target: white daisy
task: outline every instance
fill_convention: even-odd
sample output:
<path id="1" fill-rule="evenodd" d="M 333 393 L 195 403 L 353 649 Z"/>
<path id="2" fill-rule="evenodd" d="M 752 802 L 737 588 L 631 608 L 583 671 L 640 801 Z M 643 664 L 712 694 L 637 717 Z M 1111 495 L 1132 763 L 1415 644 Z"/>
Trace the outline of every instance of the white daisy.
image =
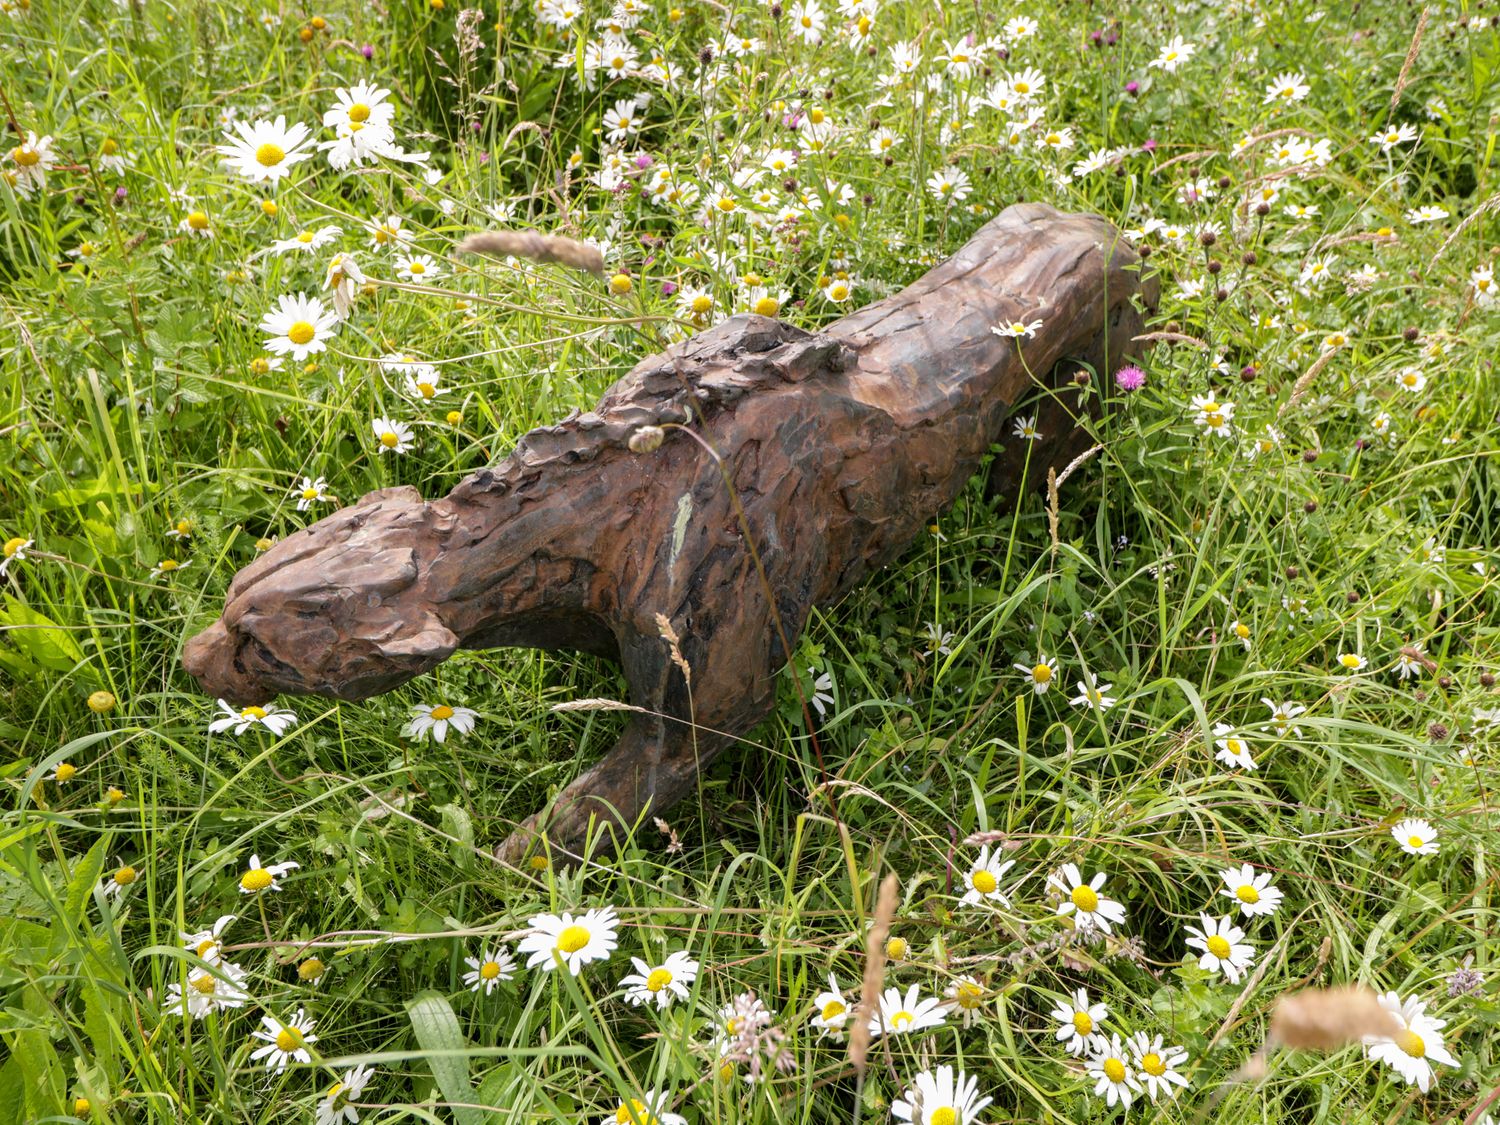
<path id="1" fill-rule="evenodd" d="M 931 1071 L 922 1071 L 913 1076 L 911 1087 L 891 1103 L 892 1116 L 897 1120 L 916 1125 L 971 1125 L 992 1101 L 991 1097 L 979 1097 L 977 1091 L 978 1079 L 945 1064 Z"/>
<path id="2" fill-rule="evenodd" d="M 421 253 L 397 259 L 397 276 L 402 280 L 412 282 L 426 282 L 441 276 L 443 268 L 429 255 Z"/>
<path id="3" fill-rule="evenodd" d="M 1020 320 L 1008 321 L 991 327 L 990 331 L 999 336 L 1010 338 L 1033 338 L 1043 325 L 1042 320 L 1034 320 L 1028 323 Z"/>
<path id="4" fill-rule="evenodd" d="M 1294 724 L 1294 720 L 1306 712 L 1305 706 L 1295 702 L 1277 702 L 1264 697 L 1260 700 L 1272 712 L 1268 728 L 1275 731 L 1278 737 L 1284 737 L 1289 734 L 1301 738 L 1302 730 Z"/>
<path id="5" fill-rule="evenodd" d="M 620 1102 L 615 1110 L 599 1119 L 599 1125 L 687 1125 L 686 1117 L 665 1110 L 672 1100 L 669 1092 L 653 1090 L 644 1092 L 644 1098 L 634 1098 Z"/>
<path id="6" fill-rule="evenodd" d="M 1088 706 L 1103 712 L 1117 704 L 1117 699 L 1108 694 L 1112 689 L 1112 685 L 1107 683 L 1101 684 L 1089 673 L 1085 673 L 1086 679 L 1077 682 L 1076 687 L 1077 695 L 1068 702 L 1073 706 Z"/>
<path id="7" fill-rule="evenodd" d="M 1441 1031 L 1447 1022 L 1427 1015 L 1425 1002 L 1414 997 L 1403 1002 L 1395 992 L 1386 992 L 1379 997 L 1379 1004 L 1403 1025 L 1403 1029 L 1391 1038 L 1366 1037 L 1365 1042 L 1369 1057 L 1385 1063 L 1397 1072 L 1408 1085 L 1416 1085 L 1422 1093 L 1428 1092 L 1434 1080 L 1433 1062 L 1455 1068 L 1461 1064 L 1446 1048 Z"/>
<path id="8" fill-rule="evenodd" d="M 412 707 L 412 718 L 403 728 L 402 734 L 418 741 L 424 741 L 429 733 L 435 742 L 440 744 L 444 742 L 450 727 L 460 734 L 467 734 L 472 731 L 478 716 L 477 711 L 464 707 L 455 707 L 444 704 L 432 705 L 420 705 Z"/>
<path id="9" fill-rule="evenodd" d="M 1439 850 L 1436 830 L 1428 820 L 1409 818 L 1400 821 L 1391 828 L 1391 834 L 1405 853 L 1415 855 L 1427 855 L 1436 854 Z"/>
<path id="10" fill-rule="evenodd" d="M 362 81 L 353 87 L 336 89 L 334 93 L 338 103 L 323 114 L 322 121 L 325 128 L 336 128 L 353 124 L 365 124 L 377 126 L 390 126 L 395 114 L 395 106 L 387 100 L 390 96 L 390 91 Z"/>
<path id="11" fill-rule="evenodd" d="M 180 1014 L 195 1019 L 203 1019 L 211 1012 L 242 1007 L 250 998 L 244 984 L 248 972 L 238 965 L 225 961 L 217 961 L 208 968 L 194 967 L 189 970 L 185 987 L 180 981 L 168 984 L 166 1001 L 163 1006 L 164 1014 Z"/>
<path id="12" fill-rule="evenodd" d="M 1249 917 L 1274 914 L 1283 898 L 1283 893 L 1272 884 L 1272 875 L 1268 873 L 1257 874 L 1252 866 L 1245 864 L 1236 869 L 1228 869 L 1221 872 L 1220 876 L 1225 885 L 1220 894 L 1236 902 L 1242 915 Z"/>
<path id="13" fill-rule="evenodd" d="M 850 1014 L 848 1003 L 837 983 L 832 971 L 828 976 L 828 990 L 819 993 L 813 1003 L 817 1010 L 810 1020 L 811 1024 L 819 1029 L 822 1036 L 836 1040 L 841 1040 Z"/>
<path id="14" fill-rule="evenodd" d="M 180 937 L 185 948 L 191 951 L 201 960 L 212 965 L 220 960 L 221 938 L 223 932 L 229 924 L 236 920 L 236 915 L 230 914 L 220 916 L 210 929 L 191 933 L 180 932 Z"/>
<path id="15" fill-rule="evenodd" d="M 315 503 L 326 502 L 330 499 L 327 494 L 327 480 L 321 476 L 315 479 L 303 476 L 300 488 L 294 488 L 292 494 L 296 499 L 296 507 L 298 511 L 306 511 Z"/>
<path id="16" fill-rule="evenodd" d="M 560 964 L 575 976 L 587 962 L 607 959 L 618 944 L 617 933 L 618 921 L 612 907 L 589 910 L 576 918 L 567 911 L 560 915 L 538 914 L 528 919 L 529 931 L 518 944 L 519 952 L 528 955 L 527 967 L 552 971 Z"/>
<path id="17" fill-rule="evenodd" d="M 1230 983 L 1237 983 L 1254 961 L 1255 948 L 1244 941 L 1245 932 L 1233 925 L 1227 915 L 1216 920 L 1203 913 L 1200 917 L 1201 927 L 1186 926 L 1189 936 L 1185 941 L 1188 946 L 1202 951 L 1198 961 L 1199 967 L 1207 971 L 1222 973 Z"/>
<path id="18" fill-rule="evenodd" d="M 280 255 L 288 253 L 312 253 L 338 239 L 342 232 L 338 226 L 330 225 L 316 230 L 304 229 L 291 237 L 273 242 L 266 252 Z"/>
<path id="19" fill-rule="evenodd" d="M 1100 894 L 1107 877 L 1103 872 L 1096 873 L 1088 883 L 1084 882 L 1077 866 L 1067 862 L 1060 870 L 1048 877 L 1047 884 L 1061 892 L 1064 897 L 1055 910 L 1059 916 L 1075 916 L 1075 924 L 1080 931 L 1096 930 L 1109 935 L 1112 926 L 1123 924 L 1126 914 L 1124 906 Z"/>
<path id="20" fill-rule="evenodd" d="M 1128 1051 L 1116 1034 L 1106 1040 L 1101 1039 L 1096 1045 L 1087 1062 L 1087 1073 L 1095 1083 L 1093 1094 L 1104 1099 L 1109 1107 L 1118 1104 L 1127 1109 L 1136 1095 L 1143 1091 L 1128 1060 Z"/>
<path id="21" fill-rule="evenodd" d="M 1216 737 L 1217 750 L 1215 757 L 1227 767 L 1253 770 L 1258 767 L 1252 756 L 1250 742 L 1235 732 L 1236 728 L 1227 723 L 1216 723 L 1213 732 Z"/>
<path id="22" fill-rule="evenodd" d="M 267 312 L 263 317 L 259 327 L 269 335 L 263 346 L 267 351 L 277 354 L 290 354 L 293 360 L 301 362 L 311 355 L 325 350 L 328 339 L 338 328 L 338 317 L 334 312 L 327 310 L 318 298 L 300 294 L 279 296 L 277 308 Z"/>
<path id="23" fill-rule="evenodd" d="M 1366 667 L 1367 661 L 1363 656 L 1354 653 L 1342 652 L 1337 657 L 1338 664 L 1347 672 L 1354 673 L 1361 671 Z"/>
<path id="24" fill-rule="evenodd" d="M 636 973 L 625 976 L 619 986 L 625 990 L 625 1000 L 635 1006 L 654 1004 L 658 1009 L 664 1009 L 677 1000 L 687 1000 L 700 966 L 685 950 L 671 953 L 660 965 L 652 966 L 638 957 L 631 957 Z"/>
<path id="25" fill-rule="evenodd" d="M 1038 653 L 1038 662 L 1032 665 L 1017 662 L 1012 667 L 1028 676 L 1035 693 L 1039 695 L 1048 691 L 1056 679 L 1057 663 L 1055 659 Z"/>
<path id="26" fill-rule="evenodd" d="M 999 881 L 1014 864 L 1014 860 L 1000 862 L 1000 851 L 997 847 L 992 854 L 990 847 L 985 844 L 965 878 L 966 890 L 960 902 L 974 906 L 986 901 L 1009 907 L 1010 901 L 1000 889 Z"/>
<path id="27" fill-rule="evenodd" d="M 223 135 L 229 144 L 216 146 L 216 151 L 224 157 L 224 162 L 252 182 L 275 182 L 288 174 L 291 166 L 310 157 L 311 153 L 302 151 L 312 138 L 308 127 L 300 122 L 288 127 L 284 115 L 278 115 L 274 122 L 261 119 L 252 125 L 238 120 Z"/>
<path id="28" fill-rule="evenodd" d="M 411 429 L 403 423 L 387 418 L 379 417 L 372 420 L 372 429 L 379 446 L 379 453 L 404 454 L 414 447 L 414 438 Z"/>
<path id="29" fill-rule="evenodd" d="M 882 994 L 878 1011 L 871 1016 L 869 1026 L 871 1037 L 878 1037 L 884 1034 L 911 1034 L 943 1024 L 946 1020 L 946 1013 L 940 1000 L 934 997 L 920 997 L 920 986 L 913 984 L 903 994 L 898 987 L 889 988 Z"/>
<path id="30" fill-rule="evenodd" d="M 277 891 L 281 890 L 280 877 L 291 870 L 301 868 L 297 861 L 285 861 L 267 866 L 263 866 L 258 854 L 252 854 L 245 872 L 237 882 L 241 894 L 256 894 L 266 891 Z"/>
<path id="31" fill-rule="evenodd" d="M 1099 1030 L 1100 1026 L 1109 1016 L 1108 1008 L 1103 1002 L 1090 1004 L 1086 989 L 1078 988 L 1069 1000 L 1058 1002 L 1049 1015 L 1058 1024 L 1054 1031 L 1054 1037 L 1064 1044 L 1064 1048 L 1070 1055 L 1081 1057 L 1103 1045 L 1105 1041 Z"/>
<path id="32" fill-rule="evenodd" d="M 317 1104 L 314 1125 L 358 1125 L 358 1110 L 350 1103 L 359 1099 L 374 1072 L 373 1068 L 367 1065 L 356 1067 L 345 1072 L 328 1090 Z"/>
<path id="33" fill-rule="evenodd" d="M 1163 1035 L 1148 1038 L 1145 1032 L 1136 1032 L 1128 1041 L 1135 1076 L 1153 1102 L 1160 1093 L 1174 1098 L 1178 1089 L 1188 1087 L 1189 1081 L 1176 1070 L 1189 1059 L 1187 1051 L 1179 1046 L 1164 1047 Z"/>
<path id="34" fill-rule="evenodd" d="M 944 999 L 948 1008 L 959 1011 L 962 1024 L 967 1029 L 980 1019 L 985 996 L 984 988 L 972 975 L 964 975 L 955 979 L 944 991 Z"/>
<path id="35" fill-rule="evenodd" d="M 286 730 L 297 723 L 298 719 L 294 712 L 274 705 L 260 706 L 253 705 L 238 710 L 232 707 L 222 698 L 217 703 L 224 714 L 209 724 L 209 733 L 220 733 L 231 728 L 236 736 L 242 735 L 253 726 L 263 726 L 277 736 L 283 735 Z"/>
<path id="36" fill-rule="evenodd" d="M 304 1010 L 299 1008 L 289 1021 L 283 1022 L 270 1015 L 262 1016 L 263 1029 L 252 1033 L 253 1037 L 265 1041 L 267 1045 L 256 1050 L 250 1056 L 252 1061 L 264 1059 L 268 1069 L 283 1072 L 292 1061 L 311 1065 L 312 1059 L 307 1047 L 319 1039 L 311 1033 L 315 1023 L 307 1017 Z"/>
<path id="37" fill-rule="evenodd" d="M 482 991 L 487 997 L 501 981 L 510 980 L 514 976 L 515 962 L 509 951 L 504 947 L 482 950 L 479 957 L 465 957 L 465 962 L 472 970 L 463 974 L 462 981 L 465 986 L 476 992 Z"/>

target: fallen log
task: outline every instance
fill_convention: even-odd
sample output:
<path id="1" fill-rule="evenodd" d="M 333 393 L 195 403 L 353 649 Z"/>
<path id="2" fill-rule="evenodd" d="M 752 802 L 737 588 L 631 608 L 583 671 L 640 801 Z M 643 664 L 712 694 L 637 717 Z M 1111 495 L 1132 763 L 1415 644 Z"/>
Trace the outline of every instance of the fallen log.
<path id="1" fill-rule="evenodd" d="M 737 316 L 637 365 L 589 411 L 527 433 L 503 462 L 472 474 L 444 498 L 427 503 L 410 487 L 383 489 L 283 540 L 234 577 L 221 619 L 187 643 L 183 664 L 209 694 L 253 704 L 280 692 L 360 700 L 397 687 L 463 649 L 510 646 L 580 650 L 620 661 L 637 708 L 616 745 L 501 846 L 502 857 L 517 861 L 546 836 L 554 848 L 577 850 L 592 820 L 633 826 L 648 809 L 658 815 L 695 788 L 700 770 L 768 713 L 777 675 L 813 607 L 832 605 L 873 570 L 894 560 L 957 495 L 998 441 L 990 487 L 1013 496 L 1030 452 L 1029 480 L 1039 482 L 1088 444 L 1061 395 L 1046 393 L 1086 364 L 1102 375 L 1125 360 L 1141 324 L 1136 256 L 1105 220 L 1020 203 L 987 224 L 958 253 L 904 290 L 813 333 L 753 314 Z M 1008 415 L 1032 396 L 1042 437 L 1030 445 L 1003 432 Z M 692 684 L 671 658 L 657 615 L 676 631 Z M 1040 320 L 1034 338 L 1004 338 L 992 326 Z"/>

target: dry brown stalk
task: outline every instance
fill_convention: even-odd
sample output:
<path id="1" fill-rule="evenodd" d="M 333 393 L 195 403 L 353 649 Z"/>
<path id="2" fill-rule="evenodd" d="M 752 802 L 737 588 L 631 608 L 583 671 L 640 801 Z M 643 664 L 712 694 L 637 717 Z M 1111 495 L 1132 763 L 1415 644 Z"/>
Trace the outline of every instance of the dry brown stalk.
<path id="1" fill-rule="evenodd" d="M 542 264 L 552 263 L 561 264 L 585 272 L 601 276 L 604 272 L 604 258 L 597 248 L 574 239 L 525 230 L 483 232 L 468 236 L 456 247 L 460 253 L 524 257 Z"/>
<path id="2" fill-rule="evenodd" d="M 893 871 L 881 883 L 872 924 L 866 941 L 866 959 L 859 1000 L 851 1014 L 848 1056 L 857 1073 L 863 1078 L 871 1038 L 869 1026 L 872 1014 L 876 1009 L 883 979 L 886 960 L 886 944 L 897 901 L 898 877 Z"/>

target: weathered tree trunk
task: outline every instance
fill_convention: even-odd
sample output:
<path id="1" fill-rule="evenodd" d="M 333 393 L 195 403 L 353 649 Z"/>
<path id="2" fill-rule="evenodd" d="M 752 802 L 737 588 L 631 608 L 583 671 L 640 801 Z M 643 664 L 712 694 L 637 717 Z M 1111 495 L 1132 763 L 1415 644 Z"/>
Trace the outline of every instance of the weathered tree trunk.
<path id="1" fill-rule="evenodd" d="M 1063 396 L 1044 392 L 1086 363 L 1102 375 L 1123 360 L 1140 325 L 1135 254 L 1102 219 L 1026 204 L 1009 207 L 950 259 L 899 293 L 814 333 L 758 316 L 739 316 L 643 362 L 604 395 L 595 410 L 528 433 L 504 462 L 469 476 L 445 498 L 427 503 L 410 487 L 380 490 L 279 543 L 233 579 L 222 618 L 188 644 L 183 663 L 208 692 L 249 703 L 286 691 L 357 700 L 386 691 L 434 667 L 461 647 L 523 646 L 586 651 L 619 659 L 639 708 L 615 747 L 505 843 L 502 856 L 518 860 L 546 834 L 555 848 L 577 849 L 591 820 L 632 825 L 648 810 L 660 814 L 694 788 L 701 769 L 770 710 L 777 673 L 813 607 L 834 603 L 875 568 L 891 562 L 960 491 L 993 445 L 1003 442 L 991 483 L 1014 493 L 1027 450 L 1002 427 L 1020 401 L 1035 396 L 1042 438 L 1030 447 L 1032 480 L 1084 448 Z M 670 619 L 692 671 L 691 686 L 671 661 L 655 615 Z M 636 454 L 626 444 L 642 427 L 663 425 L 670 424 L 660 449 Z M 1019 320 L 1043 322 L 1033 339 L 1001 338 L 990 327 Z"/>

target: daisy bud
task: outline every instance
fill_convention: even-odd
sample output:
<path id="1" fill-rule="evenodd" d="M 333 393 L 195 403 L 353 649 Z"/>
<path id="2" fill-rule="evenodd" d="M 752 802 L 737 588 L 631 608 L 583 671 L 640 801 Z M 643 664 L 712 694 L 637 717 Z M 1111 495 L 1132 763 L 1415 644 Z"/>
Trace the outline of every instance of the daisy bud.
<path id="1" fill-rule="evenodd" d="M 100 690 L 90 694 L 87 700 L 87 705 L 90 710 L 98 714 L 106 714 L 116 706 L 116 697 L 108 691 Z"/>

